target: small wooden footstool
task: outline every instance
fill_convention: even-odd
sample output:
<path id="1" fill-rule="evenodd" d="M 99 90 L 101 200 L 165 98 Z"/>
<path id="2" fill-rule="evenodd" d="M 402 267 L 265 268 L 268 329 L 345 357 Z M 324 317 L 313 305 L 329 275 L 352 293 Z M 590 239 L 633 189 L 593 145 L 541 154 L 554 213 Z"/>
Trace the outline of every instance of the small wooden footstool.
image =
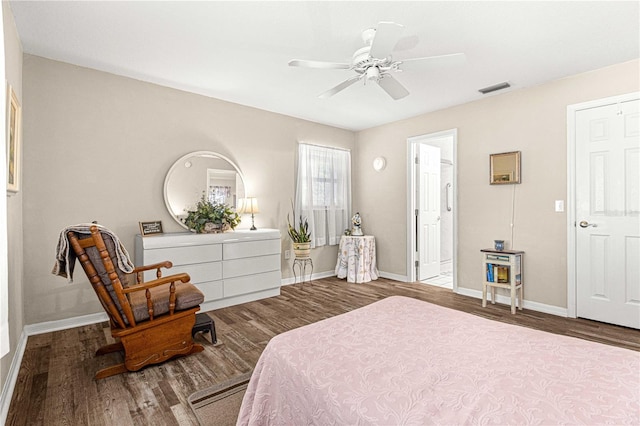
<path id="1" fill-rule="evenodd" d="M 196 314 L 196 321 L 194 326 L 192 330 L 192 337 L 194 337 L 197 332 L 209 332 L 211 335 L 211 340 L 213 344 L 217 344 L 217 338 L 215 328 L 214 320 L 205 313 Z"/>

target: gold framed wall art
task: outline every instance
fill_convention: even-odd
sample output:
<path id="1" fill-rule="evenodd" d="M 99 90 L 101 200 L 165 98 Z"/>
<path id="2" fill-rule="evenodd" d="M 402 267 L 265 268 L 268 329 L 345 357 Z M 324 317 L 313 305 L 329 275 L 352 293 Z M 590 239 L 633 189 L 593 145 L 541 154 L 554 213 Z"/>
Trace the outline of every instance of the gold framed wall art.
<path id="1" fill-rule="evenodd" d="M 7 153 L 7 193 L 10 195 L 17 193 L 20 189 L 20 182 L 21 166 L 20 162 L 21 156 L 21 137 L 20 133 L 21 115 L 21 108 L 16 95 L 11 86 L 7 86 L 7 106 L 6 129 Z"/>
<path id="2" fill-rule="evenodd" d="M 490 154 L 490 184 L 517 184 L 521 183 L 520 170 L 521 155 L 520 151 L 513 151 L 515 152 L 510 152 L 495 154 Z"/>

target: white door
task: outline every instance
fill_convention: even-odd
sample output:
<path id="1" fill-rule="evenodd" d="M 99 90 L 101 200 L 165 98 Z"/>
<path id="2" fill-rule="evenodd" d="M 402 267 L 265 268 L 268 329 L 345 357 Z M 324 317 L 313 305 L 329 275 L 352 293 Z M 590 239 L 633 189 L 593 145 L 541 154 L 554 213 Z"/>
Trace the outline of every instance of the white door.
<path id="1" fill-rule="evenodd" d="M 440 269 L 440 148 L 424 144 L 419 144 L 417 197 L 419 205 L 418 224 L 418 241 L 419 267 L 418 280 L 421 281 L 439 275 Z"/>
<path id="2" fill-rule="evenodd" d="M 639 100 L 625 102 L 576 111 L 576 243 L 577 315 L 581 317 L 640 329 L 640 129 Z"/>

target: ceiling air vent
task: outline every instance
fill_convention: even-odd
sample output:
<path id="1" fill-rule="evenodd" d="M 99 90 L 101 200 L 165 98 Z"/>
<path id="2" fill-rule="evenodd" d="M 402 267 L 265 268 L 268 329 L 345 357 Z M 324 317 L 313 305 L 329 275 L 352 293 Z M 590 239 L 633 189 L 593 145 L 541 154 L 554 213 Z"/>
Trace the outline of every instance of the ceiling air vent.
<path id="1" fill-rule="evenodd" d="M 509 83 L 508 82 L 505 82 L 487 87 L 478 90 L 483 94 L 485 94 L 496 91 L 511 87 Z"/>

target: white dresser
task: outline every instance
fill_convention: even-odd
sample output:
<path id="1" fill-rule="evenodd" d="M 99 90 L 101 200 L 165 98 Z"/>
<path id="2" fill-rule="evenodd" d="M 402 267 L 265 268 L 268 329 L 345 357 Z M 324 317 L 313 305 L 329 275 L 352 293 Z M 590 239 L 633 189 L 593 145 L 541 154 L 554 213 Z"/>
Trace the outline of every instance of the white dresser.
<path id="1" fill-rule="evenodd" d="M 273 229 L 260 229 L 255 231 L 243 230 L 218 234 L 173 233 L 143 237 L 137 234 L 135 242 L 135 265 L 147 265 L 168 260 L 173 263 L 173 268 L 163 271 L 164 276 L 185 271 L 190 275 L 192 283 L 205 294 L 205 301 L 201 306 L 202 311 L 207 311 L 260 299 L 279 295 L 281 283 L 280 258 L 281 248 L 280 231 Z M 155 278 L 155 271 L 148 271 L 145 276 L 145 282 Z"/>

